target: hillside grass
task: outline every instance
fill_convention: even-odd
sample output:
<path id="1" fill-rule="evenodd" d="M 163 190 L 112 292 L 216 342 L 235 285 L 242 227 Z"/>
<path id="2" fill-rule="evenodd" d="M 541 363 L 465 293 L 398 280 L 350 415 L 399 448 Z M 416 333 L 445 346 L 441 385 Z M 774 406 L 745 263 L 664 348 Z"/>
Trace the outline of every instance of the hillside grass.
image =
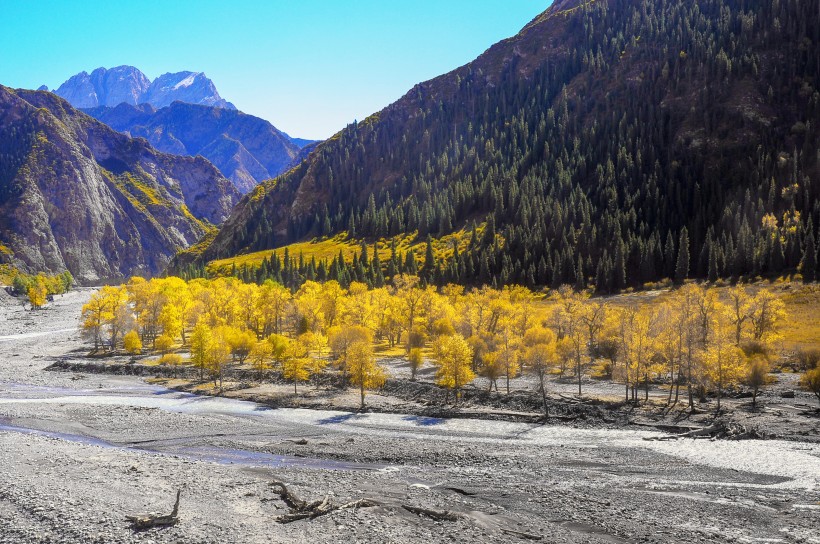
<path id="1" fill-rule="evenodd" d="M 233 266 L 240 270 L 243 266 L 251 268 L 260 266 L 263 259 L 269 259 L 275 254 L 282 258 L 286 249 L 291 258 L 297 258 L 301 254 L 305 262 L 315 258 L 317 263 L 323 260 L 332 261 L 341 252 L 346 262 L 352 262 L 354 256 L 361 253 L 361 239 L 350 238 L 346 231 L 331 237 L 314 238 L 308 241 L 294 243 L 274 249 L 261 251 L 212 261 L 206 267 L 209 274 L 213 276 L 230 274 Z M 453 249 L 456 244 L 460 253 L 467 250 L 472 234 L 472 230 L 465 227 L 460 230 L 436 239 L 431 240 L 434 254 L 438 260 L 449 260 L 453 254 Z M 398 255 L 401 257 L 411 250 L 414 254 L 418 265 L 423 264 L 426 247 L 426 239 L 419 238 L 416 232 L 395 237 Z M 384 265 L 390 259 L 392 238 L 382 238 L 376 242 L 379 258 Z M 368 257 L 373 258 L 373 241 L 368 241 Z M 477 235 L 480 239 L 484 229 L 484 223 L 476 227 Z"/>

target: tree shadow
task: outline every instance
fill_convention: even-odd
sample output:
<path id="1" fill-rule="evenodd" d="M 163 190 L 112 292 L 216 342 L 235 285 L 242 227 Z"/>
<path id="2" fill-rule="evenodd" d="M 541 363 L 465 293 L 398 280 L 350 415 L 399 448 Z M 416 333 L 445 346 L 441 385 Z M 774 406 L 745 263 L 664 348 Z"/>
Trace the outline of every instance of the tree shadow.
<path id="1" fill-rule="evenodd" d="M 417 425 L 422 426 L 432 426 L 439 425 L 443 424 L 446 420 L 445 419 L 425 416 L 408 415 L 402 418 L 403 420 L 413 422 Z"/>

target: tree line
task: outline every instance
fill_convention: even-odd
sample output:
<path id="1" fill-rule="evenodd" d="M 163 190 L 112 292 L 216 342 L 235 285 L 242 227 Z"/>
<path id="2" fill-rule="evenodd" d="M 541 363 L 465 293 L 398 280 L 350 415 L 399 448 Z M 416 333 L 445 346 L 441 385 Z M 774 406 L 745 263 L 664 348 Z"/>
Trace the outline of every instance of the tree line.
<path id="1" fill-rule="evenodd" d="M 669 293 L 661 302 L 640 304 L 595 297 L 566 285 L 542 294 L 520 286 L 468 288 L 459 285 L 423 286 L 419 277 L 400 273 L 388 284 L 375 288 L 354 280 L 346 289 L 333 279 L 322 283 L 308 280 L 293 290 L 269 280 L 259 285 L 229 277 L 189 280 L 173 277 L 146 280 L 134 277 L 126 285 L 102 287 L 82 309 L 83 327 L 97 350 L 142 352 L 144 348 L 159 352 L 162 365 L 191 364 L 218 386 L 229 365 L 248 365 L 261 374 L 274 369 L 295 386 L 333 367 L 360 390 L 363 405 L 366 390 L 382 385 L 387 375 L 375 357 L 377 350 L 398 349 L 407 361 L 413 380 L 423 365 L 435 365 L 437 383 L 458 395 L 460 390 L 481 375 L 490 389 L 510 391 L 510 381 L 525 372 L 536 376 L 545 411 L 547 407 L 548 377 L 555 374 L 576 380 L 580 396 L 585 379 L 597 374 L 624 385 L 624 399 L 635 402 L 648 398 L 650 383 L 668 386 L 668 403 L 684 400 L 691 406 L 710 391 L 718 395 L 718 407 L 725 391 L 742 383 L 750 384 L 755 394 L 763 386 L 776 350 L 780 327 L 786 316 L 783 302 L 768 290 L 734 286 L 723 297 L 715 290 L 690 282 Z"/>
<path id="2" fill-rule="evenodd" d="M 27 297 L 31 306 L 32 310 L 38 309 L 45 305 L 51 296 L 66 293 L 73 285 L 74 279 L 70 272 L 66 270 L 60 274 L 52 275 L 41 273 L 34 275 L 26 274 L 15 270 L 11 284 L 11 293 L 15 295 L 22 295 Z"/>

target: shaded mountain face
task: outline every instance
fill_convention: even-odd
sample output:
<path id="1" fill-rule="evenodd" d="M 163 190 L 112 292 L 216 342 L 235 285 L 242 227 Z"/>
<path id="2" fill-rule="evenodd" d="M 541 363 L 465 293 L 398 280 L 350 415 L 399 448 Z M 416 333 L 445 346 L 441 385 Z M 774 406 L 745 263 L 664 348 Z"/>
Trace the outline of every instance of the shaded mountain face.
<path id="1" fill-rule="evenodd" d="M 0 86 L 0 242 L 4 260 L 32 271 L 58 272 L 67 269 L 84 284 L 120 279 L 136 274 L 151 275 L 161 272 L 176 252 L 194 243 L 228 215 L 239 196 L 232 184 L 205 158 L 180 157 L 156 152 L 145 140 L 129 138 L 71 107 L 67 102 L 48 92 L 13 90 Z"/>
<path id="2" fill-rule="evenodd" d="M 166 106 L 176 100 L 229 109 L 236 109 L 234 105 L 221 98 L 213 83 L 204 73 L 188 72 L 168 73 L 160 76 L 152 82 L 137 68 L 130 66 L 119 66 L 111 69 L 99 68 L 90 73 L 82 72 L 70 78 L 53 92 L 64 98 L 77 108 L 92 108 L 100 106 L 115 106 L 121 103 L 134 105 L 148 103 L 158 108 Z"/>
<path id="3" fill-rule="evenodd" d="M 276 177 L 287 170 L 294 162 L 302 147 L 267 121 L 238 111 L 174 102 L 169 106 L 158 110 L 148 104 L 135 105 L 121 104 L 113 108 L 101 107 L 84 110 L 85 112 L 115 129 L 131 136 L 145 138 L 158 150 L 169 153 L 194 156 L 201 155 L 217 166 L 224 175 L 230 179 L 241 193 L 248 193 L 258 182 Z"/>
<path id="4" fill-rule="evenodd" d="M 262 184 L 240 202 L 201 259 L 205 260 L 283 245 L 306 237 L 343 231 L 370 239 L 405 233 L 437 236 L 476 222 L 485 222 L 501 236 L 486 236 L 429 276 L 439 281 L 595 285 L 602 290 L 615 289 L 672 276 L 678 263 L 692 277 L 774 274 L 796 267 L 820 219 L 820 155 L 820 26 L 815 24 L 820 0 L 797 2 L 750 0 L 600 0 L 593 2 L 562 0 L 532 21 L 516 36 L 496 44 L 470 64 L 417 86 L 392 105 L 321 143 L 300 166 L 273 182 Z"/>

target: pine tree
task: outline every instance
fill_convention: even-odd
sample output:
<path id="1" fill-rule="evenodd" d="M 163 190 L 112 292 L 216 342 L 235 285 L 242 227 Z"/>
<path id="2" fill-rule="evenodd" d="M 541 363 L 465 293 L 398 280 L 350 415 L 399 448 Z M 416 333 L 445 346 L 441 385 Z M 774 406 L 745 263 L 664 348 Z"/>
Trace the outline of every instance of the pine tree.
<path id="1" fill-rule="evenodd" d="M 675 283 L 682 284 L 689 275 L 690 258 L 689 251 L 689 242 L 688 231 L 685 226 L 681 231 L 678 246 L 678 255 L 675 270 Z"/>

